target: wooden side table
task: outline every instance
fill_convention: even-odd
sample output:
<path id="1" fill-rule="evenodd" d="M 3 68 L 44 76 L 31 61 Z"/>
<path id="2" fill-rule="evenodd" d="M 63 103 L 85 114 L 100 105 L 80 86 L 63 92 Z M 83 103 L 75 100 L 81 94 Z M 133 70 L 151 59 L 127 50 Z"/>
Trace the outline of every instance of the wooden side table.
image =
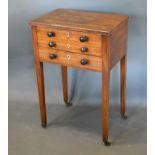
<path id="1" fill-rule="evenodd" d="M 102 74 L 102 128 L 103 133 L 102 138 L 105 145 L 110 145 L 110 142 L 108 141 L 109 129 L 109 94 L 110 72 L 113 67 L 120 61 L 120 79 L 121 83 L 120 87 L 121 89 L 120 98 L 120 112 L 122 117 L 126 118 L 125 112 L 126 92 L 126 76 L 127 54 L 127 45 L 128 23 L 128 17 L 120 15 L 105 13 L 101 13 L 84 11 L 72 10 L 58 9 L 54 11 L 37 19 L 36 19 L 31 22 L 34 51 L 36 71 L 39 99 L 41 115 L 42 126 L 46 128 L 46 113 L 45 98 L 44 87 L 43 64 L 45 62 L 52 63 L 61 65 L 62 78 L 63 90 L 63 94 L 66 105 L 69 105 L 67 89 L 67 68 L 68 66 L 84 69 L 101 72 Z"/>

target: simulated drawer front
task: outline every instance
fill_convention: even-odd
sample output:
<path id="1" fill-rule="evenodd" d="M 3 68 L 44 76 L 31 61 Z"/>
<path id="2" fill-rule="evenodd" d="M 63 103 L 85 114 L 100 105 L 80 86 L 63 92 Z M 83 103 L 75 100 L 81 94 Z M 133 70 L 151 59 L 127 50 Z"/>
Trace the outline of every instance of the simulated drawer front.
<path id="1" fill-rule="evenodd" d="M 78 53 L 72 53 L 67 51 L 55 50 L 48 50 L 40 49 L 39 51 L 39 55 L 40 61 L 45 62 L 60 64 L 69 66 L 74 67 L 78 67 L 84 69 L 88 69 L 96 71 L 101 71 L 102 69 L 102 59 L 99 57 L 92 56 L 88 55 L 76 54 Z"/>
<path id="2" fill-rule="evenodd" d="M 38 40 L 38 44 L 40 48 L 49 49 L 54 49 L 65 50 L 70 51 L 75 53 L 79 53 L 97 56 L 102 56 L 101 51 L 101 36 L 102 35 L 98 34 L 89 33 L 72 31 L 62 30 L 42 28 L 38 28 L 37 30 Z"/>

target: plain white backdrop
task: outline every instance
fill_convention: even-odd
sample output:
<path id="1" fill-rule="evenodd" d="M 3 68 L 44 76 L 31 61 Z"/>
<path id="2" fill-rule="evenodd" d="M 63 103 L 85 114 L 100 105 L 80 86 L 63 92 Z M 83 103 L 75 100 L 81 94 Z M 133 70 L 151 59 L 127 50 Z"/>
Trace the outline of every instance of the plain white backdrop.
<path id="1" fill-rule="evenodd" d="M 0 155 L 7 155 L 8 153 L 8 3 L 7 1 L 3 1 L 0 6 L 0 31 L 1 29 L 0 36 L 1 49 L 0 54 L 0 75 L 0 116 L 1 120 L 0 127 Z"/>

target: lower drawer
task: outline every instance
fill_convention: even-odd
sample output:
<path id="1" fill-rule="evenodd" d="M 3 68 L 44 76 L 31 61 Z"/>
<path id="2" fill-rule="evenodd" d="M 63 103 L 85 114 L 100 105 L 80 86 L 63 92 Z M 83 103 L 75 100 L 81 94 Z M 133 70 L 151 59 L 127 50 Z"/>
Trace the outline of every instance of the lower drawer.
<path id="1" fill-rule="evenodd" d="M 94 56 L 78 54 L 70 52 L 58 50 L 48 50 L 40 49 L 39 51 L 39 55 L 40 61 L 52 63 L 61 64 L 65 66 L 76 67 L 78 68 L 92 70 L 97 71 L 101 71 L 102 69 L 102 59 L 103 58 Z"/>

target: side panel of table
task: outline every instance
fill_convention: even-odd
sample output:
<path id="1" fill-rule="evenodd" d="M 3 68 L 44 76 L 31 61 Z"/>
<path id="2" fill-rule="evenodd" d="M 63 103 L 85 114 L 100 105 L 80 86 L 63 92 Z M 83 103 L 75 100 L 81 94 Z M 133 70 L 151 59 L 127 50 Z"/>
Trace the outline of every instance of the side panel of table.
<path id="1" fill-rule="evenodd" d="M 119 61 L 120 63 L 120 97 L 120 112 L 123 118 L 126 118 L 125 114 L 126 100 L 126 82 L 127 58 L 127 51 L 128 33 L 128 19 L 123 22 L 117 27 L 112 31 L 110 38 L 110 69 L 112 69 Z"/>

